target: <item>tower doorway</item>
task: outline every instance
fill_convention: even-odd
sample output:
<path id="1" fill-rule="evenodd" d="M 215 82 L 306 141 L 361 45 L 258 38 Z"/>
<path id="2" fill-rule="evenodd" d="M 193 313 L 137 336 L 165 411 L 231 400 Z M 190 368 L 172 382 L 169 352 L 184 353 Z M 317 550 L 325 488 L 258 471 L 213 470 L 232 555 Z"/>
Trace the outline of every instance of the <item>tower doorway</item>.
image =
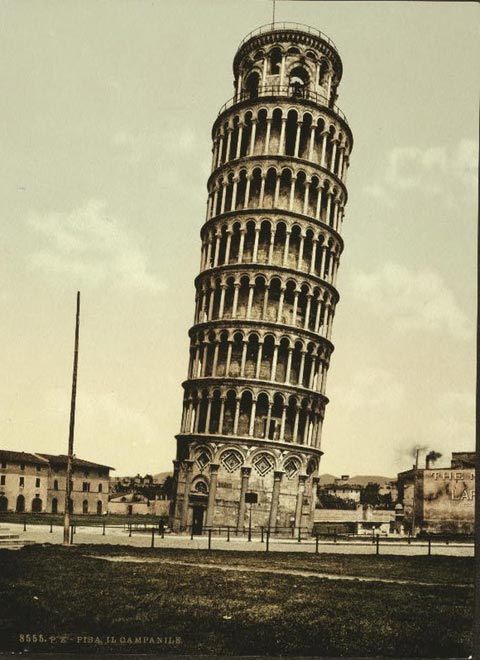
<path id="1" fill-rule="evenodd" d="M 202 506 L 193 506 L 192 530 L 193 534 L 197 535 L 201 535 L 203 531 L 203 521 L 205 508 Z"/>

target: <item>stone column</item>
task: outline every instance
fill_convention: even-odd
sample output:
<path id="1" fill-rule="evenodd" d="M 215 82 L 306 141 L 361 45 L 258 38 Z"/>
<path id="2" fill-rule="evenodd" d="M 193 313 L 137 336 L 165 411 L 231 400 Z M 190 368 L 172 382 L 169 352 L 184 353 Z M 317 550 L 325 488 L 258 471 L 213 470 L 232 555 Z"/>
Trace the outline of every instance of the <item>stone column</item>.
<path id="1" fill-rule="evenodd" d="M 212 373 L 212 377 L 215 377 L 216 375 L 218 359 L 219 346 L 219 342 L 215 341 L 214 353 L 213 360 Z"/>
<path id="2" fill-rule="evenodd" d="M 308 214 L 309 200 L 309 193 L 311 182 L 312 181 L 306 181 L 305 184 L 304 202 L 303 209 L 303 214 L 306 215 Z"/>
<path id="3" fill-rule="evenodd" d="M 227 285 L 223 283 L 220 286 L 221 291 L 219 308 L 218 317 L 218 318 L 222 318 L 223 317 L 224 309 L 225 295 L 227 287 Z"/>
<path id="4" fill-rule="evenodd" d="M 268 155 L 270 139 L 271 129 L 272 118 L 268 118 L 266 119 L 267 125 L 265 144 L 264 155 Z"/>
<path id="5" fill-rule="evenodd" d="M 234 294 L 232 308 L 232 318 L 236 318 L 238 302 L 238 299 L 240 284 L 239 282 L 234 282 Z"/>
<path id="6" fill-rule="evenodd" d="M 241 378 L 245 377 L 245 369 L 247 350 L 248 344 L 248 340 L 243 339 L 242 342 L 243 343 L 242 350 L 241 363 L 240 376 Z"/>
<path id="7" fill-rule="evenodd" d="M 307 303 L 304 322 L 304 329 L 308 329 L 309 325 L 309 321 L 310 315 L 311 306 L 312 294 L 308 294 L 307 297 Z"/>
<path id="8" fill-rule="evenodd" d="M 323 188 L 320 184 L 318 187 L 318 192 L 316 210 L 316 219 L 320 221 L 321 215 L 322 193 Z"/>
<path id="9" fill-rule="evenodd" d="M 310 274 L 314 274 L 315 272 L 315 265 L 316 255 L 318 240 L 319 239 L 315 238 L 313 240 L 312 252 L 310 268 Z"/>
<path id="10" fill-rule="evenodd" d="M 292 361 L 293 349 L 294 348 L 290 347 L 288 349 L 288 355 L 286 371 L 285 383 L 290 385 L 291 365 Z"/>
<path id="11" fill-rule="evenodd" d="M 194 460 L 185 460 L 183 463 L 185 474 L 184 495 L 183 502 L 183 506 L 181 522 L 181 530 L 186 530 L 188 522 L 189 500 L 189 495 L 193 469 Z"/>
<path id="12" fill-rule="evenodd" d="M 289 249 L 289 242 L 291 231 L 291 230 L 287 228 L 286 232 L 286 236 L 284 249 L 283 258 L 283 262 L 282 264 L 284 268 L 287 264 L 288 255 Z"/>
<path id="13" fill-rule="evenodd" d="M 335 162 L 336 158 L 337 148 L 338 141 L 336 140 L 337 139 L 333 140 L 333 146 L 332 150 L 330 168 L 332 173 L 336 172 L 335 171 Z"/>
<path id="14" fill-rule="evenodd" d="M 250 190 L 252 176 L 250 174 L 246 174 L 246 183 L 245 194 L 244 209 L 248 208 L 249 204 Z"/>
<path id="15" fill-rule="evenodd" d="M 299 482 L 298 486 L 296 506 L 295 517 L 295 527 L 298 529 L 301 525 L 302 519 L 302 515 L 303 499 L 305 488 L 305 482 L 308 476 L 304 475 L 299 475 Z"/>
<path id="16" fill-rule="evenodd" d="M 211 396 L 207 396 L 207 410 L 205 426 L 205 430 L 204 432 L 208 434 L 210 425 L 211 409 L 212 398 Z"/>
<path id="17" fill-rule="evenodd" d="M 322 249 L 321 259 L 320 268 L 320 272 L 319 274 L 322 279 L 324 278 L 325 264 L 327 248 L 327 245 L 324 244 L 321 249 Z"/>
<path id="18" fill-rule="evenodd" d="M 279 441 L 282 442 L 284 441 L 285 429 L 286 416 L 287 404 L 284 403 L 282 406 L 282 413 L 280 430 L 279 437 Z"/>
<path id="19" fill-rule="evenodd" d="M 211 463 L 209 468 L 210 470 L 210 484 L 208 498 L 206 521 L 206 527 L 211 527 L 213 524 L 215 508 L 215 501 L 219 466 L 220 465 Z"/>
<path id="20" fill-rule="evenodd" d="M 260 228 L 256 226 L 255 229 L 255 236 L 253 250 L 252 259 L 252 261 L 254 264 L 257 260 L 257 254 L 258 250 L 259 238 Z"/>
<path id="21" fill-rule="evenodd" d="M 295 326 L 297 322 L 297 318 L 298 304 L 299 291 L 295 291 L 294 294 L 294 303 L 292 315 L 292 325 L 294 325 Z"/>
<path id="22" fill-rule="evenodd" d="M 301 121 L 297 121 L 297 126 L 295 142 L 294 153 L 294 157 L 297 158 L 299 157 L 300 134 L 301 132 L 302 123 Z"/>
<path id="23" fill-rule="evenodd" d="M 258 208 L 263 208 L 264 202 L 265 186 L 266 180 L 266 176 L 262 171 L 261 176 L 261 184 L 259 196 L 259 201 Z"/>
<path id="24" fill-rule="evenodd" d="M 244 247 L 245 233 L 245 229 L 241 227 L 240 232 L 239 250 L 237 263 L 241 263 L 243 258 Z"/>
<path id="25" fill-rule="evenodd" d="M 283 471 L 274 470 L 274 481 L 272 495 L 271 506 L 269 518 L 269 528 L 274 531 L 276 531 L 277 515 L 278 511 L 280 488 L 281 482 L 283 475 Z"/>
<path id="26" fill-rule="evenodd" d="M 327 200 L 326 215 L 325 220 L 326 224 L 327 224 L 331 227 L 333 227 L 333 223 L 332 210 L 331 206 L 333 197 L 332 191 L 328 190 Z"/>
<path id="27" fill-rule="evenodd" d="M 245 495 L 248 489 L 248 483 L 251 471 L 251 467 L 241 467 L 241 488 L 237 524 L 237 530 L 238 532 L 242 530 L 244 524 L 245 512 L 246 508 L 245 499 Z"/>
<path id="28" fill-rule="evenodd" d="M 233 130 L 229 125 L 227 128 L 227 138 L 226 157 L 226 162 L 231 159 L 230 158 L 231 142 L 232 130 Z"/>
<path id="29" fill-rule="evenodd" d="M 271 381 L 275 381 L 276 371 L 278 356 L 278 345 L 274 345 L 274 351 L 272 361 L 271 373 L 270 378 Z"/>
<path id="30" fill-rule="evenodd" d="M 228 345 L 227 350 L 227 357 L 226 362 L 225 377 L 228 378 L 229 376 L 230 367 L 232 350 L 232 342 L 231 340 L 227 340 Z"/>
<path id="31" fill-rule="evenodd" d="M 305 357 L 306 353 L 305 349 L 301 349 L 301 357 L 299 373 L 298 384 L 301 387 L 303 387 L 303 378 L 305 361 Z"/>
<path id="32" fill-rule="evenodd" d="M 244 125 L 241 121 L 238 126 L 238 132 L 237 145 L 235 158 L 237 159 L 240 158 L 241 154 L 241 142 L 242 144 L 243 129 Z"/>
<path id="33" fill-rule="evenodd" d="M 304 241 L 304 236 L 302 235 L 301 234 L 300 239 L 299 251 L 297 265 L 297 270 L 301 270 L 302 264 L 303 255 Z"/>
<path id="34" fill-rule="evenodd" d="M 281 323 L 282 321 L 283 304 L 284 298 L 285 287 L 283 285 L 281 288 L 279 302 L 278 312 L 277 319 L 277 323 Z"/>
<path id="35" fill-rule="evenodd" d="M 252 122 L 251 137 L 249 153 L 248 155 L 250 156 L 254 155 L 255 140 L 256 134 L 256 130 L 257 120 L 253 118 Z"/>
<path id="36" fill-rule="evenodd" d="M 310 518 L 310 522 L 312 529 L 315 521 L 314 517 L 315 515 L 315 509 L 319 479 L 319 477 L 312 477 L 311 496 L 311 505 Z"/>
<path id="37" fill-rule="evenodd" d="M 312 162 L 313 156 L 314 143 L 315 133 L 315 127 L 313 124 L 311 127 L 310 134 L 310 138 L 308 156 L 308 160 Z"/>
<path id="38" fill-rule="evenodd" d="M 225 397 L 221 397 L 221 402 L 219 420 L 218 434 L 221 435 L 223 432 L 224 415 L 225 409 Z"/>
<path id="39" fill-rule="evenodd" d="M 262 320 L 267 320 L 267 312 L 269 293 L 269 287 L 268 283 L 265 287 L 265 292 L 263 305 L 262 312 Z"/>
<path id="40" fill-rule="evenodd" d="M 322 131 L 321 135 L 322 137 L 321 156 L 320 165 L 325 168 L 325 163 L 326 147 L 328 135 L 328 131 Z"/>
<path id="41" fill-rule="evenodd" d="M 255 417 L 256 413 L 256 400 L 254 399 L 253 398 L 252 403 L 250 419 L 248 435 L 253 436 L 254 434 Z"/>
<path id="42" fill-rule="evenodd" d="M 278 155 L 284 155 L 285 149 L 285 135 L 287 118 L 282 116 L 281 121 L 281 129 L 280 133 L 279 144 Z"/>
<path id="43" fill-rule="evenodd" d="M 263 340 L 259 340 L 258 349 L 257 359 L 256 366 L 255 379 L 259 380 L 260 374 L 261 365 L 263 346 Z"/>
<path id="44" fill-rule="evenodd" d="M 233 430 L 233 434 L 236 435 L 238 430 L 239 417 L 240 411 L 240 407 L 241 399 L 237 397 L 236 401 L 235 414 L 234 419 Z"/>
<path id="45" fill-rule="evenodd" d="M 254 283 L 250 283 L 249 286 L 249 291 L 247 303 L 247 309 L 246 318 L 250 320 L 251 314 L 253 300 L 253 297 L 255 285 Z"/>
<path id="46" fill-rule="evenodd" d="M 289 211 L 292 211 L 293 209 L 294 198 L 295 190 L 296 176 L 292 175 L 290 191 L 289 204 Z"/>

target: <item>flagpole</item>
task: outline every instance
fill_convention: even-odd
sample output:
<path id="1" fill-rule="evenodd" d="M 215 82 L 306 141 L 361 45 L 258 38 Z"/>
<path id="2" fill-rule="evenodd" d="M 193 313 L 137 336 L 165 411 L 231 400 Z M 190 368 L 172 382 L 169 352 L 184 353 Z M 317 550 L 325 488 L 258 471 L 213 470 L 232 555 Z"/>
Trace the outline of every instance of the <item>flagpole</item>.
<path id="1" fill-rule="evenodd" d="M 69 431 L 67 460 L 65 498 L 64 515 L 64 534 L 63 545 L 71 545 L 70 532 L 70 511 L 71 489 L 71 481 L 73 456 L 76 396 L 78 361 L 79 333 L 80 307 L 80 292 L 77 292 L 76 311 L 76 318 L 75 337 L 72 384 Z"/>

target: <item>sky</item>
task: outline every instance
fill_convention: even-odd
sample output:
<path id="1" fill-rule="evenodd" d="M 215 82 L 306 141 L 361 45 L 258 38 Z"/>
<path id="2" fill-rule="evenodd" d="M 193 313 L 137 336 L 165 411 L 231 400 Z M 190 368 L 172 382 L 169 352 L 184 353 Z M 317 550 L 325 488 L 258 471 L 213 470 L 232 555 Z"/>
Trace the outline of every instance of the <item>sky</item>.
<path id="1" fill-rule="evenodd" d="M 272 20 L 269 0 L 106 0 L 23 2 L 3 0 L 0 25 L 0 72 L 2 80 L 0 186 L 0 447 L 13 450 L 63 453 L 67 451 L 76 295 L 81 290 L 81 322 L 75 442 L 76 456 L 114 466 L 118 475 L 171 470 L 181 418 L 182 384 L 187 372 L 189 328 L 194 320 L 194 281 L 200 262 L 200 229 L 205 217 L 211 154 L 211 127 L 221 105 L 233 95 L 232 61 L 240 40 L 250 31 Z M 474 450 L 479 43 L 479 6 L 473 3 L 276 1 L 276 20 L 308 24 L 327 34 L 338 48 L 345 69 L 337 100 L 353 131 L 354 143 L 347 183 L 349 194 L 343 231 L 345 247 L 337 280 L 340 297 L 331 334 L 335 346 L 327 381 L 328 404 L 324 424 L 320 473 L 393 475 L 412 466 L 414 446 L 443 453 L 439 464 L 448 465 L 451 451 Z"/>

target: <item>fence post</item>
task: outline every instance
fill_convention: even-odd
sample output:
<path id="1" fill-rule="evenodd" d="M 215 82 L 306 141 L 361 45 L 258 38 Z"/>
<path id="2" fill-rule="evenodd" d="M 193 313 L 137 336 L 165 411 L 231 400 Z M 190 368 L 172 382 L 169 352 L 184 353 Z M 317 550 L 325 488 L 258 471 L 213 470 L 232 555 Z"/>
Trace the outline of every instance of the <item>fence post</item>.
<path id="1" fill-rule="evenodd" d="M 230 542 L 230 526 L 227 526 L 227 542 Z"/>
<path id="2" fill-rule="evenodd" d="M 190 535 L 191 540 L 193 540 L 194 534 L 193 524 L 192 523 L 191 530 L 191 537 Z"/>
<path id="3" fill-rule="evenodd" d="M 26 529 L 26 523 L 27 525 L 26 520 L 26 518 L 24 518 L 24 524 L 23 531 L 26 531 L 27 527 Z"/>
<path id="4" fill-rule="evenodd" d="M 317 532 L 316 537 L 315 555 L 316 554 L 318 554 L 319 548 L 319 536 Z"/>
<path id="5" fill-rule="evenodd" d="M 133 536 L 132 535 L 132 525 L 133 524 L 129 523 L 129 537 Z"/>
<path id="6" fill-rule="evenodd" d="M 50 526 L 50 533 L 54 532 L 53 531 L 53 524 L 51 521 Z"/>
<path id="7" fill-rule="evenodd" d="M 70 544 L 73 544 L 73 540 L 74 530 L 73 523 L 70 527 Z"/>
<path id="8" fill-rule="evenodd" d="M 104 521 L 103 523 L 103 530 L 102 535 L 105 536 L 106 525 Z"/>
<path id="9" fill-rule="evenodd" d="M 269 545 L 270 533 L 270 529 L 271 528 L 267 527 L 266 536 L 266 552 L 269 552 Z"/>
<path id="10" fill-rule="evenodd" d="M 211 534 L 212 530 L 210 528 L 208 531 L 208 550 L 212 549 L 211 548 Z"/>
<path id="11" fill-rule="evenodd" d="M 380 536 L 378 533 L 376 536 L 376 555 L 379 555 Z"/>
<path id="12" fill-rule="evenodd" d="M 162 522 L 161 533 L 161 538 L 164 539 L 165 535 L 165 526 Z"/>
<path id="13" fill-rule="evenodd" d="M 154 539 L 155 529 L 152 525 L 151 534 L 151 548 L 154 548 Z"/>
<path id="14" fill-rule="evenodd" d="M 301 527 L 299 524 L 298 533 L 298 541 L 300 544 L 301 540 Z"/>
<path id="15" fill-rule="evenodd" d="M 261 526 L 261 543 L 265 542 L 264 541 L 264 528 L 265 527 Z"/>

